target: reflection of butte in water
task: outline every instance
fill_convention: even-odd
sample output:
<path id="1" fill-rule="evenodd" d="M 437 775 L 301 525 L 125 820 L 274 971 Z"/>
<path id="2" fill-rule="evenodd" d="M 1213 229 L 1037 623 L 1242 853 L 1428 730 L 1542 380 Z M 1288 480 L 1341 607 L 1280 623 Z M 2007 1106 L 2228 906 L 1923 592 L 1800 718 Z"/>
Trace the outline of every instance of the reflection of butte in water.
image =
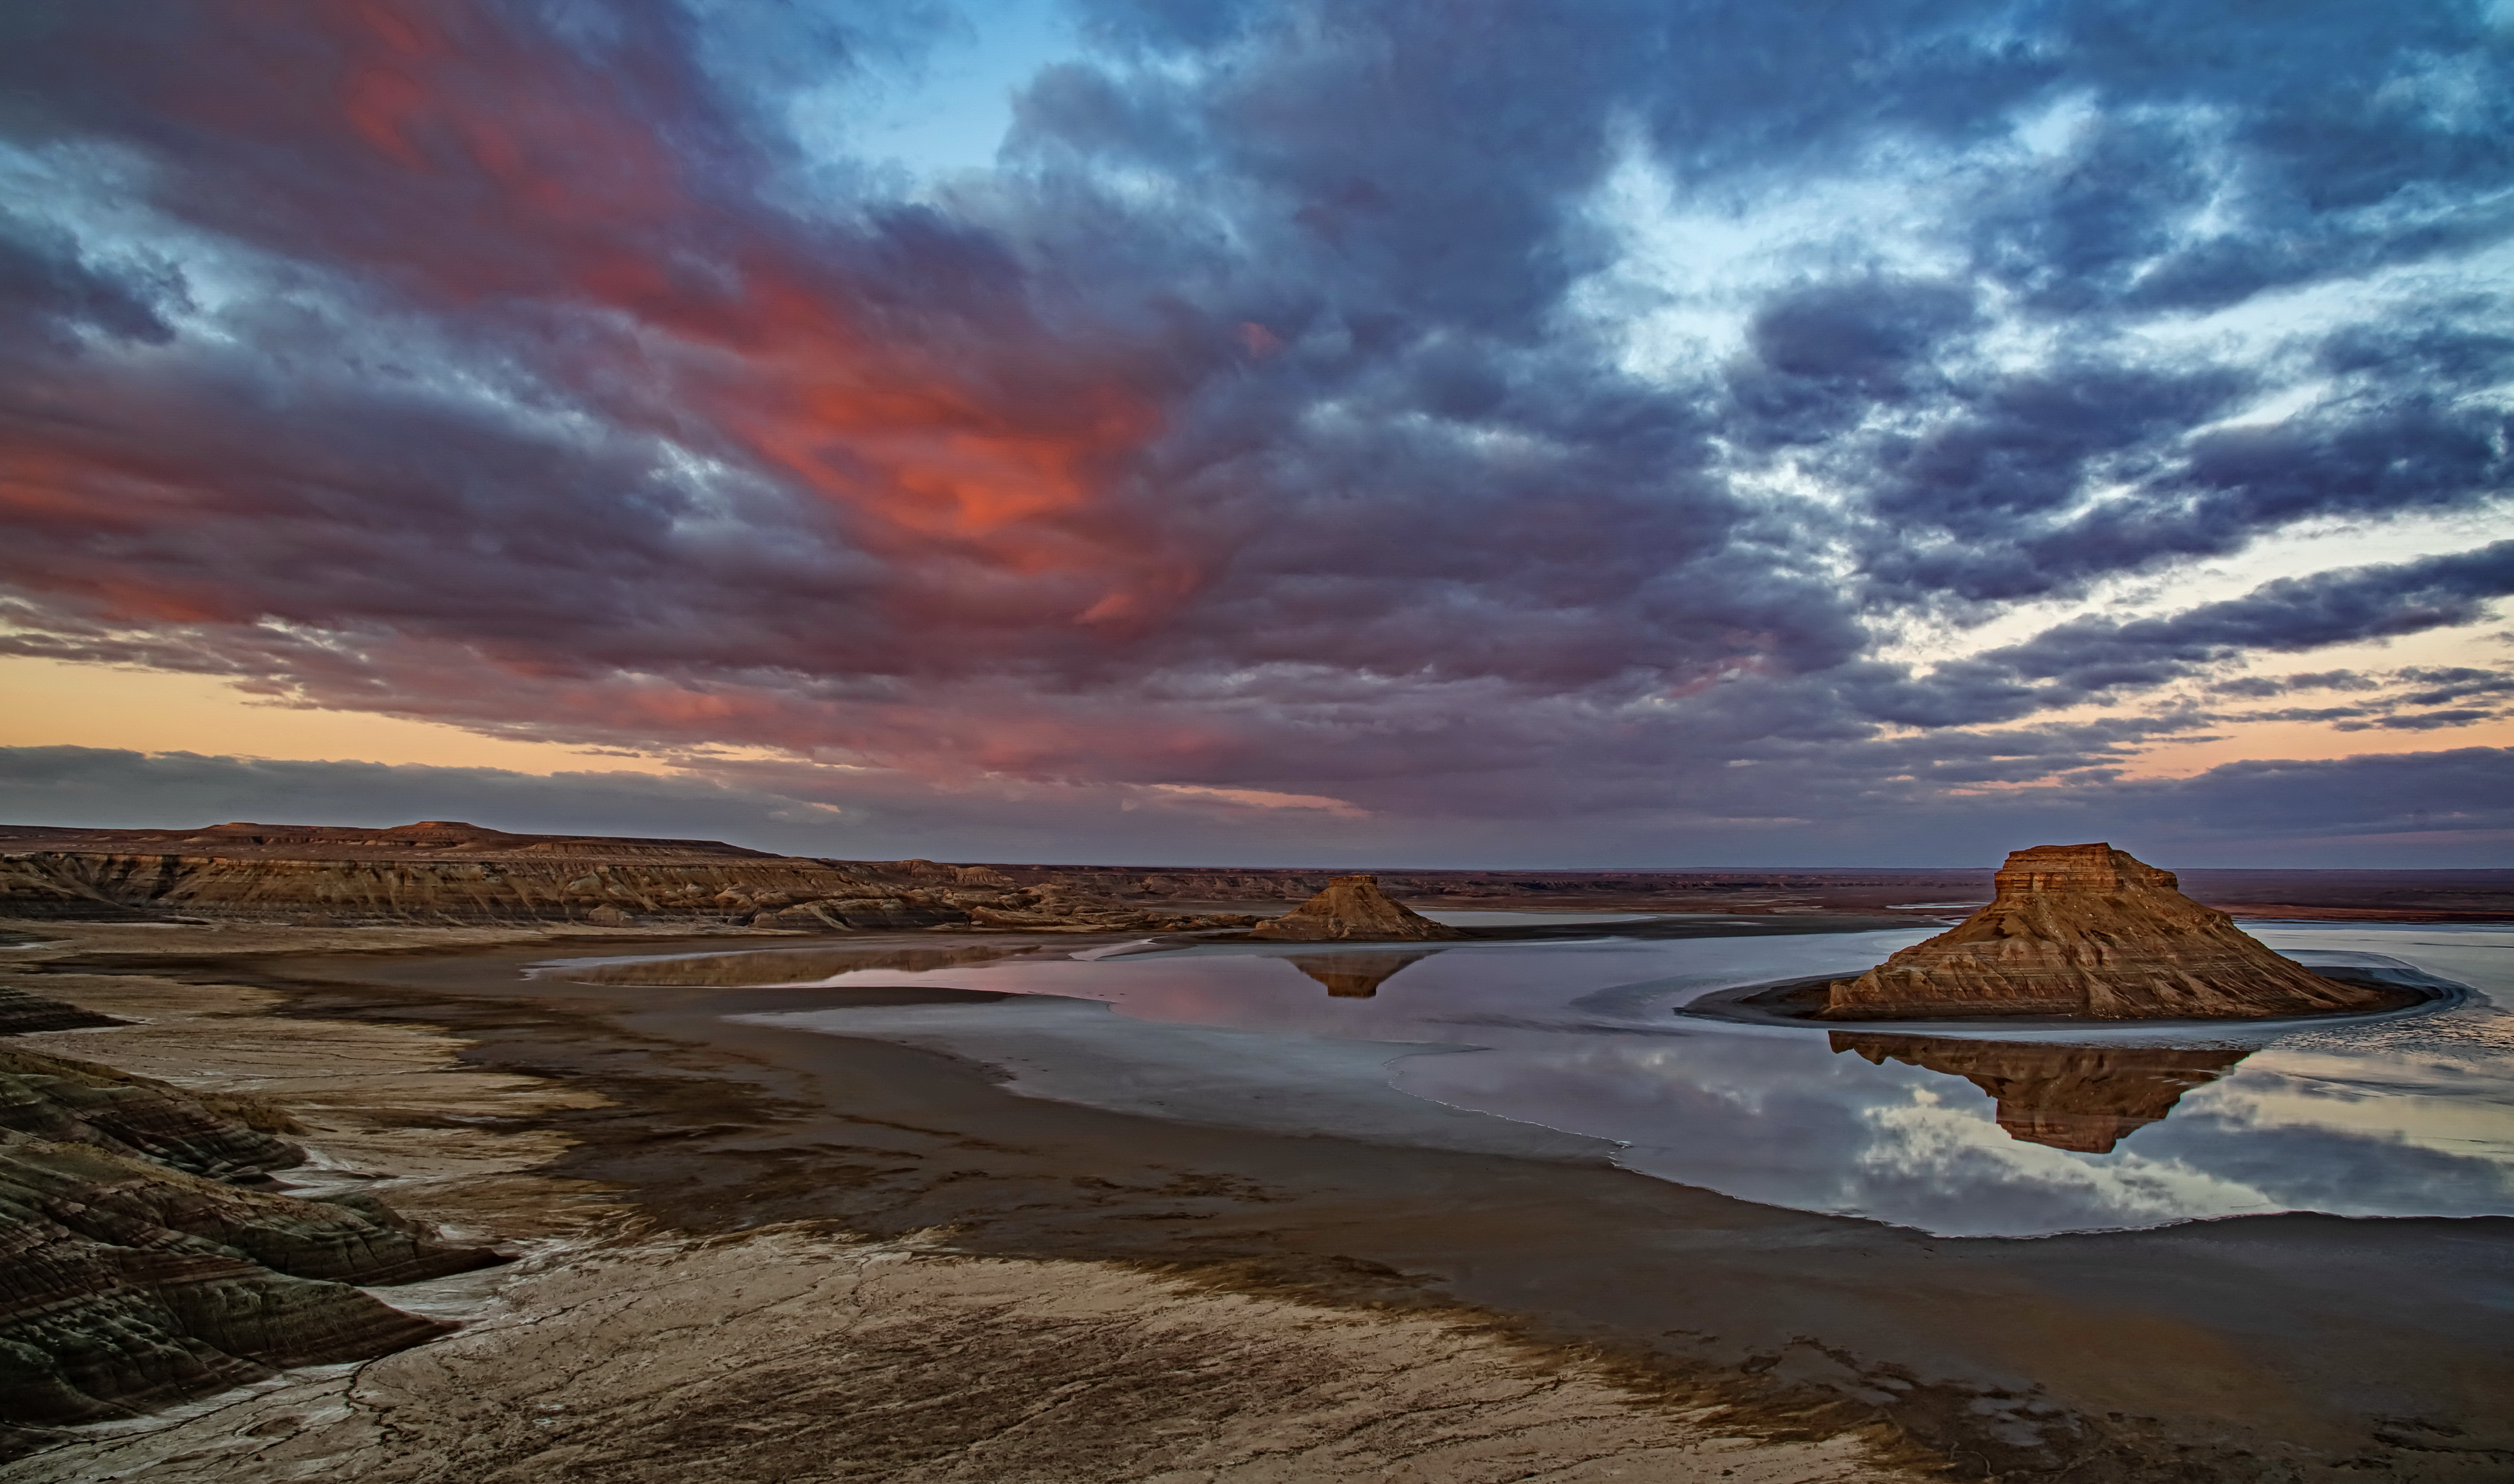
<path id="1" fill-rule="evenodd" d="M 2250 1050 L 2060 1046 L 2011 1042 L 1967 1041 L 1836 1031 L 1830 1037 L 1834 1052 L 1851 1051 L 1880 1065 L 1887 1060 L 1966 1078 L 1997 1101 L 1996 1121 L 2011 1138 L 2082 1152 L 2107 1154 L 2129 1132 L 2166 1118 L 2185 1092 L 2215 1079 L 2247 1056 Z"/>
<path id="2" fill-rule="evenodd" d="M 1303 974 L 1326 987 L 1330 996 L 1363 998 L 1375 996 L 1381 984 L 1409 965 L 1443 950 L 1424 949 L 1382 953 L 1288 955 L 1285 961 Z"/>

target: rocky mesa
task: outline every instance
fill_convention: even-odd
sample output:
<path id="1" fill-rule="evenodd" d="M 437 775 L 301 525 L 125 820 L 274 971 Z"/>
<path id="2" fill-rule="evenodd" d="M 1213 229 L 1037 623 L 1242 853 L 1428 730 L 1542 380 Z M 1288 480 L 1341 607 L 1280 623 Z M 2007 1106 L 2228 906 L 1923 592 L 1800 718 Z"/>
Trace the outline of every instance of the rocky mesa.
<path id="1" fill-rule="evenodd" d="M 2235 926 L 2231 916 L 2182 896 L 2175 874 L 2146 864 L 2105 843 L 2032 847 L 2012 853 L 1995 878 L 1995 900 L 1957 927 L 1899 952 L 1861 976 L 1830 983 L 1820 1018 L 1841 1021 L 1957 1017 L 2048 1016 L 2094 1019 L 2245 1019 L 2382 1009 L 2400 1002 L 2394 993 L 2326 979 L 2274 952 Z"/>
<path id="2" fill-rule="evenodd" d="M 1259 923 L 1249 934 L 1255 940 L 1280 942 L 1383 941 L 1441 941 L 1467 938 L 1466 931 L 1430 920 L 1389 898 L 1372 875 L 1358 874 L 1331 877 L 1325 888 L 1289 913 Z"/>

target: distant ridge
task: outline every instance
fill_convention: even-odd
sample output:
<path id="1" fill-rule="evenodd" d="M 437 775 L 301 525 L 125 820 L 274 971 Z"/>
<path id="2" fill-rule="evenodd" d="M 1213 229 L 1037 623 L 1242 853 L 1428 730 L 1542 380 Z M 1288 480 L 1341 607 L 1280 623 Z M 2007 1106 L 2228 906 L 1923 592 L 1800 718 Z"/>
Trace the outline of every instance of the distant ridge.
<path id="1" fill-rule="evenodd" d="M 84 853 L 159 850 L 175 847 L 217 850 L 224 855 L 284 856 L 316 846 L 333 859 L 414 859 L 423 856 L 476 856 L 521 852 L 645 859 L 664 853 L 709 858 L 781 859 L 770 854 L 719 841 L 654 837 L 560 835 L 514 833 L 462 822 L 424 821 L 378 828 L 330 825 L 235 822 L 196 828 L 80 828 L 0 825 L 0 851 L 26 849 L 73 849 Z"/>

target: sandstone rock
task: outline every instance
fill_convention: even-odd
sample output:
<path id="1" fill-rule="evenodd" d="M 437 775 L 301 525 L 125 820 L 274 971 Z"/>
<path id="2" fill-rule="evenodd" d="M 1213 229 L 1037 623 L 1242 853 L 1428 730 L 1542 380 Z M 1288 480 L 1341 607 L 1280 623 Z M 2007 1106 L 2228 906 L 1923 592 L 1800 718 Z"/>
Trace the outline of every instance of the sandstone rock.
<path id="1" fill-rule="evenodd" d="M 1249 933 L 1255 940 L 1290 942 L 1359 941 L 1435 941 L 1466 938 L 1465 932 L 1428 919 L 1388 898 L 1369 874 L 1331 877 L 1325 888 L 1290 913 L 1262 922 Z"/>
<path id="2" fill-rule="evenodd" d="M 854 897 L 807 902 L 776 912 L 768 921 L 781 928 L 838 933 L 911 930 L 969 921 L 969 914 L 953 906 L 932 902 L 912 895 L 882 898 Z"/>
<path id="3" fill-rule="evenodd" d="M 1996 877 L 1996 899 L 1958 927 L 1895 954 L 1866 974 L 1830 984 L 1822 1019 L 1860 1020 L 2033 1015 L 2113 1019 L 2244 1019 L 2385 1008 L 2398 1000 L 2383 991 L 2327 980 L 2277 954 L 2238 929 L 2228 915 L 2181 896 L 2175 878 L 2103 843 L 2037 847 L 2012 853 Z"/>
<path id="4" fill-rule="evenodd" d="M 1853 1052 L 1875 1064 L 1888 1060 L 1965 1078 L 1996 1100 L 1996 1121 L 2011 1138 L 2081 1152 L 2108 1154 L 2127 1134 L 2167 1117 L 2184 1093 L 2221 1076 L 2250 1051 L 2147 1047 L 2093 1047 L 1941 1039 L 1836 1031 L 1829 1037 L 1835 1053 Z"/>

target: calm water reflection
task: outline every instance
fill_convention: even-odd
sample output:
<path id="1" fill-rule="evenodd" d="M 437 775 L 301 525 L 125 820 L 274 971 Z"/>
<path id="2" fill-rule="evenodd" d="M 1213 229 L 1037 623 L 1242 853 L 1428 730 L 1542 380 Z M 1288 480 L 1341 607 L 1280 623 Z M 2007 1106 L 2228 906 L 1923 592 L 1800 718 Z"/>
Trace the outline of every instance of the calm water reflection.
<path id="1" fill-rule="evenodd" d="M 1864 1216 L 1946 1234 L 2032 1235 L 2290 1209 L 2359 1215 L 2514 1215 L 2514 932 L 2496 928 L 2255 925 L 2265 943 L 2304 959 L 2395 961 L 2482 991 L 2452 1010 L 2362 1024 L 2197 1027 L 2121 1032 L 2010 1028 L 1929 1035 L 1734 1024 L 1677 1016 L 1678 1006 L 1716 987 L 1860 969 L 1931 931 L 1432 947 L 1232 945 L 1077 961 L 1059 948 L 874 963 L 770 951 L 713 960 L 692 980 L 660 963 L 635 966 L 640 982 L 929 984 L 1102 1001 L 1112 1007 L 1103 1053 L 1167 1056 L 1149 1027 L 1128 1040 L 1127 1022 L 1259 1031 L 1286 1082 L 1375 1074 L 1415 1097 L 1621 1143 L 1620 1162 L 1639 1172 L 1777 1205 Z M 765 1019 L 842 1034 L 905 1035 L 898 1012 L 827 1010 Z M 969 1004 L 915 1020 L 917 1043 L 951 1045 L 952 1026 L 983 1027 L 1000 1007 Z M 1053 1096 L 1092 1102 L 1091 1077 L 1063 1076 Z"/>

